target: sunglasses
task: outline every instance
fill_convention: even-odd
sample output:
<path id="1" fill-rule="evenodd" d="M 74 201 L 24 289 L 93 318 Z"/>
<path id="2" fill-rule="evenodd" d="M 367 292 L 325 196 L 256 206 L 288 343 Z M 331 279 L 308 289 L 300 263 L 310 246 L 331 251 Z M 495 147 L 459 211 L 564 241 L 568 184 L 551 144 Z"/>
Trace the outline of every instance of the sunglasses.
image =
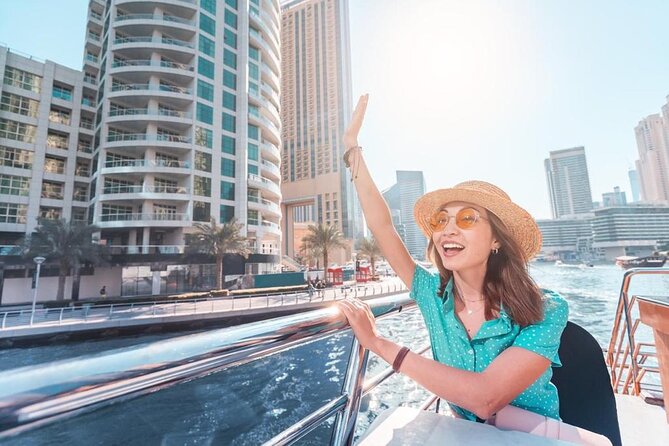
<path id="1" fill-rule="evenodd" d="M 468 207 L 469 208 L 464 208 L 457 212 L 456 216 L 452 216 L 445 210 L 440 210 L 438 211 L 430 217 L 429 224 L 430 228 L 434 231 L 442 231 L 448 224 L 451 218 L 455 218 L 455 222 L 458 228 L 463 229 L 470 229 L 480 220 L 489 220 L 485 217 L 481 216 L 479 212 L 476 209 Z"/>

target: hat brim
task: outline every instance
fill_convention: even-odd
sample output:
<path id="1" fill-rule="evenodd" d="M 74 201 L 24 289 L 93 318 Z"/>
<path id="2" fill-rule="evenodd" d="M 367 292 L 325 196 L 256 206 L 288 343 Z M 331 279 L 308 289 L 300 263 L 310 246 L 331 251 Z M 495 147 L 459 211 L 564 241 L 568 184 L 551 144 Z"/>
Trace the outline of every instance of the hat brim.
<path id="1" fill-rule="evenodd" d="M 476 190 L 456 188 L 450 188 L 436 190 L 423 195 L 416 203 L 414 207 L 414 217 L 417 224 L 428 238 L 432 237 L 432 230 L 429 223 L 432 215 L 443 205 L 453 202 L 466 202 L 481 206 L 498 217 L 519 245 L 526 261 L 530 260 L 540 251 L 542 240 L 542 235 L 535 220 L 526 210 L 509 200 L 484 192 Z"/>

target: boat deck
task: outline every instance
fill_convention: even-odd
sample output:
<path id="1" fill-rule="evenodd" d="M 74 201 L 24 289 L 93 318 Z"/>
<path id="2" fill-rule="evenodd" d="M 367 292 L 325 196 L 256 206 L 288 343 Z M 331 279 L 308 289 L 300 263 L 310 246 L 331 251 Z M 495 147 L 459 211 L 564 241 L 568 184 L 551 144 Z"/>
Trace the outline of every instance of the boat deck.
<path id="1" fill-rule="evenodd" d="M 669 424 L 666 417 L 664 409 L 661 407 L 645 403 L 641 397 L 628 395 L 623 395 L 615 394 L 621 435 L 623 445 L 628 446 L 666 446 L 669 442 Z"/>

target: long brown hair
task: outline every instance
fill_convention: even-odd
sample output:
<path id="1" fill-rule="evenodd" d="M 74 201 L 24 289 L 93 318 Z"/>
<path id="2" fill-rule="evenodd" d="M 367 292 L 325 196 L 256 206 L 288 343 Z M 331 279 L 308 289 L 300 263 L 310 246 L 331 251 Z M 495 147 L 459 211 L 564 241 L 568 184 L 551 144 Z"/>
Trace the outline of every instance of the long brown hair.
<path id="1" fill-rule="evenodd" d="M 495 313 L 500 312 L 500 302 L 513 321 L 522 327 L 536 323 L 543 319 L 543 295 L 539 288 L 529 274 L 527 263 L 519 246 L 498 217 L 488 211 L 488 216 L 494 236 L 501 245 L 498 254 L 491 253 L 488 258 L 486 274 L 484 278 L 483 293 L 485 300 L 485 316 L 487 320 L 493 319 Z M 442 297 L 447 284 L 454 274 L 444 267 L 431 236 L 427 248 L 427 257 L 439 270 L 441 282 L 438 295 Z"/>

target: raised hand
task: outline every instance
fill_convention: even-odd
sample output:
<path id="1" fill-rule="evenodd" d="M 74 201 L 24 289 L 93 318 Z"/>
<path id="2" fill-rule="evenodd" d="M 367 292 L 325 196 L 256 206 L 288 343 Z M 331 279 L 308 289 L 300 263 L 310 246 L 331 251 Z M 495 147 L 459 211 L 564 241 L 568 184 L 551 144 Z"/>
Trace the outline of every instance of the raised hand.
<path id="1" fill-rule="evenodd" d="M 343 140 L 346 150 L 344 156 L 345 162 L 348 158 L 349 149 L 358 146 L 358 135 L 363 123 L 368 101 L 369 95 L 365 94 L 360 97 L 353 113 L 351 121 L 343 136 Z"/>

